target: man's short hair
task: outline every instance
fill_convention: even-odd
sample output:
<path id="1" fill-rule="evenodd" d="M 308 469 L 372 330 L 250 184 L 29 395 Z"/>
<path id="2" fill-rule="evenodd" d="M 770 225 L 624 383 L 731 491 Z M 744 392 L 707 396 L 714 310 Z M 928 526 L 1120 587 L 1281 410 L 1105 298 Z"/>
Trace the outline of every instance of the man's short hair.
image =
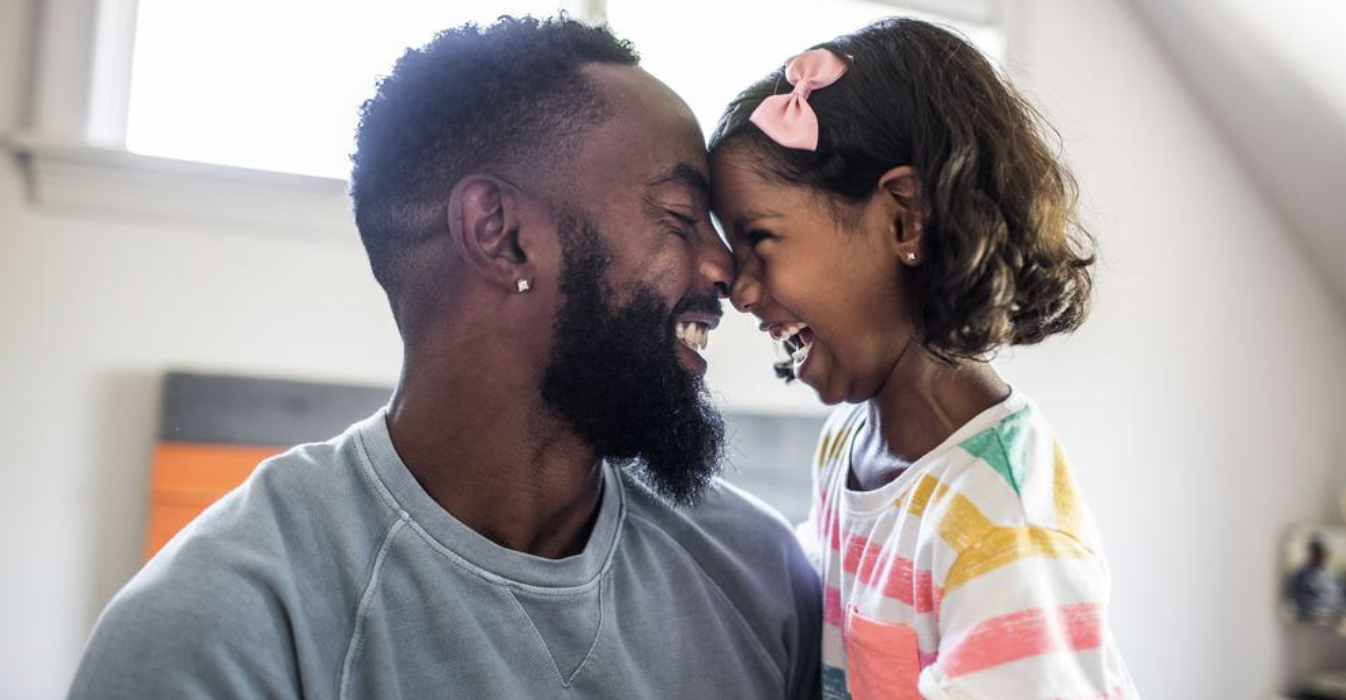
<path id="1" fill-rule="evenodd" d="M 594 27 L 563 17 L 549 19 L 503 17 L 486 28 L 471 24 L 441 32 L 425 46 L 408 50 L 378 83 L 376 93 L 361 108 L 350 186 L 355 220 L 375 277 L 392 299 L 396 296 L 415 245 L 446 230 L 448 194 L 459 179 L 473 172 L 516 173 L 548 172 L 576 149 L 579 135 L 606 120 L 609 111 L 598 91 L 580 71 L 589 63 L 636 65 L 639 58 L 630 45 L 601 27 Z"/>

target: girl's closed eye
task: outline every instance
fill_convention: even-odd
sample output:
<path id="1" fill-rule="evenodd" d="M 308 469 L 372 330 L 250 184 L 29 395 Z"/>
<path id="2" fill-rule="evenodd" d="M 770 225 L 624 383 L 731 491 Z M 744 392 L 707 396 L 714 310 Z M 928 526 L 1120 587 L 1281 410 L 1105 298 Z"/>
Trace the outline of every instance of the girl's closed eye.
<path id="1" fill-rule="evenodd" d="M 771 232 L 758 229 L 750 231 L 745 234 L 745 238 L 748 244 L 751 248 L 756 249 L 762 242 L 776 238 Z"/>

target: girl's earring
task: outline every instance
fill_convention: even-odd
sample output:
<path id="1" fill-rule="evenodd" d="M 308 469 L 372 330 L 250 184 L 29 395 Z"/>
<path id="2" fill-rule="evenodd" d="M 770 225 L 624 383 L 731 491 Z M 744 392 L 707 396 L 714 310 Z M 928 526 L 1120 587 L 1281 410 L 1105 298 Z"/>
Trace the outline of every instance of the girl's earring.
<path id="1" fill-rule="evenodd" d="M 918 255 L 914 252 L 908 252 L 906 256 L 908 263 L 916 263 Z"/>
<path id="2" fill-rule="evenodd" d="M 519 293 L 524 293 L 528 292 L 531 288 L 531 282 L 527 279 L 519 279 L 516 284 L 517 289 Z"/>

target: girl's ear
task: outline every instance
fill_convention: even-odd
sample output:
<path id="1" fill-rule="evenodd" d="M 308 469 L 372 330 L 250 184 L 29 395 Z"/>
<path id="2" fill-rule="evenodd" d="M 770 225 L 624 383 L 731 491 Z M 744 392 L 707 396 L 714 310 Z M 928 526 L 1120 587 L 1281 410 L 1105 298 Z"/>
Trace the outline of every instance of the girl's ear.
<path id="1" fill-rule="evenodd" d="M 926 209 L 922 194 L 922 189 L 918 175 L 914 168 L 907 164 L 890 169 L 880 176 L 878 186 L 891 226 L 892 241 L 901 263 L 914 267 L 921 263 L 924 252 L 922 242 Z"/>

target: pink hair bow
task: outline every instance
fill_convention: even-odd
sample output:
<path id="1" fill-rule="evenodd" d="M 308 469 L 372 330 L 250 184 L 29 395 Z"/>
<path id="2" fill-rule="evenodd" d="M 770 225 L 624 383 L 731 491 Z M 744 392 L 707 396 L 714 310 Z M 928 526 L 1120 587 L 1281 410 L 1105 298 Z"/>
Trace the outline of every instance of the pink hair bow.
<path id="1" fill-rule="evenodd" d="M 788 148 L 816 150 L 819 130 L 816 113 L 808 104 L 808 98 L 813 91 L 831 85 L 847 71 L 847 63 L 829 50 L 820 48 L 807 51 L 791 59 L 786 66 L 786 79 L 795 87 L 791 93 L 771 96 L 762 101 L 750 117 L 750 121 L 776 142 Z"/>

